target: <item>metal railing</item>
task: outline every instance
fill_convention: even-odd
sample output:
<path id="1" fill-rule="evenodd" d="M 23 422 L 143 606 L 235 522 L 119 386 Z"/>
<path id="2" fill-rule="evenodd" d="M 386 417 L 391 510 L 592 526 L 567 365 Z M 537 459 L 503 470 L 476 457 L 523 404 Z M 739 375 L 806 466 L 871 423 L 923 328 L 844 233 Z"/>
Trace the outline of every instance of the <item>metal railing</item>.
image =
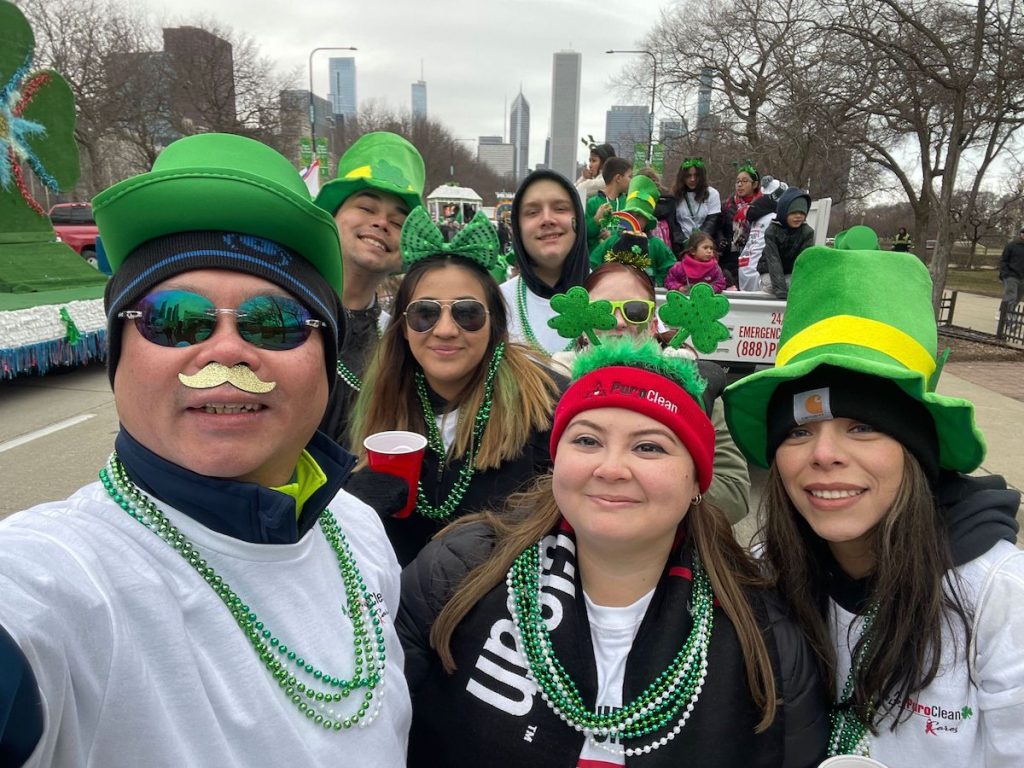
<path id="1" fill-rule="evenodd" d="M 999 319 L 997 325 L 996 336 L 999 340 L 1017 345 L 1024 345 L 1024 303 L 1020 303 L 1008 307 L 1005 303 L 1000 305 Z"/>

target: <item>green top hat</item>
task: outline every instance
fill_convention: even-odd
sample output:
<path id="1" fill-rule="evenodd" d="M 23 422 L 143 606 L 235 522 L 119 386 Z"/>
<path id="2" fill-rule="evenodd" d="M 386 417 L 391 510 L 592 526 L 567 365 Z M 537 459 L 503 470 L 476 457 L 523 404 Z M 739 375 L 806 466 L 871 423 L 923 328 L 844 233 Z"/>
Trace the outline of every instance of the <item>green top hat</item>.
<path id="1" fill-rule="evenodd" d="M 313 264 L 340 296 L 342 288 L 341 257 L 337 229 L 332 217 L 313 205 L 301 176 L 286 158 L 260 142 L 236 135 L 210 133 L 191 136 L 173 142 L 158 156 L 151 171 L 122 181 L 98 194 L 93 200 L 93 211 L 111 267 L 115 272 L 138 246 L 149 240 L 169 234 L 208 230 L 238 233 L 262 237 L 292 249 Z"/>
<path id="2" fill-rule="evenodd" d="M 415 147 L 403 137 L 389 132 L 372 132 L 359 137 L 338 161 L 337 178 L 324 185 L 315 199 L 316 205 L 333 215 L 347 198 L 356 192 L 369 188 L 392 194 L 402 199 L 410 211 L 416 207 L 423 205 L 422 194 L 425 181 L 425 172 L 423 159 Z"/>
<path id="3" fill-rule="evenodd" d="M 985 442 L 974 421 L 974 405 L 966 400 L 938 395 L 934 390 L 942 365 L 936 359 L 937 331 L 931 300 L 932 284 L 926 266 L 913 254 L 814 247 L 804 251 L 796 263 L 774 367 L 743 378 L 724 390 L 727 422 L 737 444 L 751 462 L 767 467 L 766 412 L 773 393 L 781 384 L 801 378 L 822 365 L 831 365 L 891 380 L 909 396 L 923 404 L 934 419 L 939 441 L 939 464 L 943 468 L 964 472 L 976 470 L 985 456 Z"/>
<path id="4" fill-rule="evenodd" d="M 630 182 L 623 210 L 643 216 L 648 229 L 655 223 L 654 209 L 661 194 L 656 184 L 646 176 L 638 174 L 633 176 Z"/>
<path id="5" fill-rule="evenodd" d="M 835 237 L 835 248 L 841 250 L 870 250 L 875 251 L 879 250 L 877 234 L 869 227 L 862 225 L 856 225 L 848 229 L 840 232 Z"/>

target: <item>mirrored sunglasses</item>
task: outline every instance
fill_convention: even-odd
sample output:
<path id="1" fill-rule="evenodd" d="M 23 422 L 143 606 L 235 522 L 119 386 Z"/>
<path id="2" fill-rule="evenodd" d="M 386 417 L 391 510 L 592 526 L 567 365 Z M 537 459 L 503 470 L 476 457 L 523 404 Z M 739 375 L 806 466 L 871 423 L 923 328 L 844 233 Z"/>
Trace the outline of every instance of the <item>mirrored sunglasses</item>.
<path id="1" fill-rule="evenodd" d="M 633 299 L 631 300 L 625 300 L 609 301 L 612 313 L 619 311 L 626 322 L 638 325 L 647 324 L 651 319 L 655 306 L 655 302 L 650 300 Z"/>
<path id="2" fill-rule="evenodd" d="M 469 332 L 479 331 L 485 326 L 489 312 L 483 303 L 474 299 L 463 299 L 445 302 L 429 299 L 422 299 L 410 302 L 404 314 L 408 328 L 415 332 L 424 333 L 433 329 L 440 320 L 443 310 L 447 307 L 451 313 L 452 320 L 463 330 Z"/>
<path id="3" fill-rule="evenodd" d="M 117 317 L 133 321 L 140 334 L 150 342 L 164 347 L 184 347 L 199 343 L 212 337 L 220 314 L 234 314 L 238 333 L 247 342 L 262 349 L 280 351 L 297 348 L 307 340 L 314 329 L 326 325 L 323 321 L 312 318 L 310 313 L 301 303 L 287 296 L 267 295 L 255 296 L 244 301 L 236 309 L 218 308 L 206 297 L 189 291 L 172 289 L 154 291 L 142 298 L 134 309 L 119 312 Z"/>

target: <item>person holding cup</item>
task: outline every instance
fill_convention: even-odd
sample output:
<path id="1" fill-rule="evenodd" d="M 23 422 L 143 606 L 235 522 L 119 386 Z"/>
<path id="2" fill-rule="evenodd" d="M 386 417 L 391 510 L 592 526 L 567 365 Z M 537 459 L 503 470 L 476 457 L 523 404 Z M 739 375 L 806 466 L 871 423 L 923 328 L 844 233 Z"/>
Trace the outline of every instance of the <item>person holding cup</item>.
<path id="1" fill-rule="evenodd" d="M 934 392 L 944 358 L 936 358 L 937 339 L 929 272 L 914 255 L 879 251 L 873 237 L 858 250 L 815 247 L 802 253 L 795 269 L 775 367 L 746 377 L 725 390 L 726 418 L 737 443 L 751 461 L 770 469 L 764 500 L 763 558 L 812 644 L 835 702 L 829 754 L 870 755 L 891 768 L 1006 767 L 1024 765 L 1024 554 L 1016 545 L 1019 496 L 998 476 L 969 477 L 986 455 L 971 402 Z"/>
<path id="2" fill-rule="evenodd" d="M 459 520 L 433 541 L 404 572 L 398 624 L 406 652 L 406 674 L 414 704 L 409 766 L 464 765 L 560 767 L 582 765 L 814 767 L 824 758 L 827 729 L 825 693 L 805 639 L 767 586 L 757 562 L 738 544 L 724 515 L 701 499 L 712 481 L 715 432 L 701 401 L 704 382 L 693 359 L 663 355 L 656 342 L 611 337 L 579 356 L 573 366 L 574 380 L 556 406 L 551 437 L 553 472 L 540 478 L 530 490 L 509 499 L 502 514 L 488 513 Z"/>
<path id="3" fill-rule="evenodd" d="M 526 348 L 509 343 L 506 310 L 497 284 L 489 273 L 498 252 L 497 233 L 481 212 L 447 244 L 423 208 L 412 210 L 403 228 L 400 247 L 407 273 L 394 299 L 392 319 L 381 340 L 356 407 L 351 444 L 362 446 L 366 437 L 382 431 L 402 430 L 419 433 L 428 439 L 415 496 L 415 511 L 406 517 L 390 516 L 383 521 L 401 564 L 409 563 L 424 545 L 447 522 L 466 513 L 500 505 L 504 498 L 550 466 L 548 431 L 559 388 L 559 378 L 536 361 Z"/>

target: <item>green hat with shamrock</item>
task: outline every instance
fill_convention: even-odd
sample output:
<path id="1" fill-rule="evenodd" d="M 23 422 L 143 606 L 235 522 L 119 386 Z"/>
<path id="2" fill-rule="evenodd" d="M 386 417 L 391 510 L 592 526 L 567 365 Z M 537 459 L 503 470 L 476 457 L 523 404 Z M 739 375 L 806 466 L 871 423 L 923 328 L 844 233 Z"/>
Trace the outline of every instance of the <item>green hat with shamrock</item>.
<path id="1" fill-rule="evenodd" d="M 655 222 L 654 210 L 661 194 L 657 186 L 648 176 L 637 174 L 632 177 L 628 190 L 624 210 L 643 217 L 649 230 Z"/>
<path id="2" fill-rule="evenodd" d="M 422 195 L 425 179 L 425 171 L 423 159 L 415 147 L 403 137 L 389 132 L 372 132 L 359 137 L 339 159 L 337 177 L 323 186 L 316 198 L 316 205 L 333 215 L 349 196 L 365 189 L 374 189 L 397 196 L 404 201 L 410 211 L 423 204 Z"/>
<path id="3" fill-rule="evenodd" d="M 313 205 L 300 174 L 284 156 L 258 141 L 237 135 L 212 133 L 187 136 L 168 145 L 158 156 L 151 171 L 124 180 L 99 193 L 93 200 L 93 211 L 111 267 L 116 273 L 127 258 L 143 243 L 167 235 L 205 231 L 233 233 L 264 238 L 293 250 L 310 263 L 339 295 L 342 289 L 342 264 L 336 224 L 331 216 Z"/>
<path id="4" fill-rule="evenodd" d="M 769 414 L 788 405 L 771 400 L 781 386 L 780 396 L 793 393 L 792 411 L 798 423 L 832 417 L 825 389 L 813 390 L 825 377 L 841 388 L 855 381 L 885 380 L 895 386 L 893 396 L 902 394 L 917 403 L 907 404 L 933 420 L 938 443 L 938 466 L 966 473 L 979 467 L 987 447 L 975 423 L 973 404 L 967 400 L 940 395 L 934 391 L 945 357 L 937 357 L 937 333 L 932 301 L 932 283 L 926 266 L 913 254 L 872 250 L 842 250 L 818 246 L 805 250 L 796 262 L 774 367 L 750 375 L 729 386 L 724 393 L 727 422 L 737 444 L 751 461 L 766 468 L 771 459 Z M 800 380 L 807 377 L 807 391 L 800 391 Z M 885 424 L 872 424 L 885 433 Z M 922 424 L 919 431 L 930 430 L 930 425 Z"/>

